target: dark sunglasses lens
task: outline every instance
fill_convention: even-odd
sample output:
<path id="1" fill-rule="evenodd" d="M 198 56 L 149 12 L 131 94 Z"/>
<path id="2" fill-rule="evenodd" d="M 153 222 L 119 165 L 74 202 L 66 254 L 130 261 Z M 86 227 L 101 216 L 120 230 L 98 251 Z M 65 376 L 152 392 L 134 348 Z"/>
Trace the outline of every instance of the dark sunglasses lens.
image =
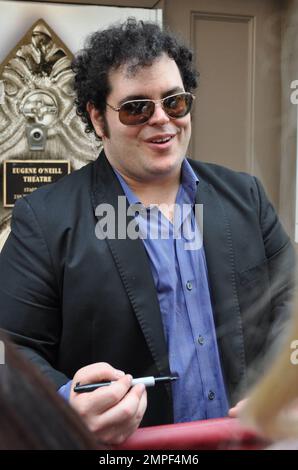
<path id="1" fill-rule="evenodd" d="M 120 108 L 119 114 L 119 118 L 122 123 L 126 125 L 137 125 L 142 124 L 149 120 L 152 115 L 153 115 L 154 111 L 154 103 L 150 101 L 134 101 L 128 102 L 123 104 Z"/>
<path id="2" fill-rule="evenodd" d="M 193 100 L 192 94 L 188 93 L 183 93 L 177 95 L 166 98 L 163 102 L 163 106 L 166 112 L 170 117 L 175 118 L 179 118 L 183 117 L 190 112 Z"/>

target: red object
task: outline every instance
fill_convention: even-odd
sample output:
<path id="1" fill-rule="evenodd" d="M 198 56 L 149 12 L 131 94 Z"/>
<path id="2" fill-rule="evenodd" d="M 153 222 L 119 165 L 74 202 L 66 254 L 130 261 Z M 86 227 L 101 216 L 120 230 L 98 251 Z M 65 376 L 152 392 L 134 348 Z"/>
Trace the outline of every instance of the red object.
<path id="1" fill-rule="evenodd" d="M 191 422 L 142 428 L 138 429 L 123 445 L 113 447 L 113 449 L 130 450 L 152 450 L 156 449 L 163 450 L 167 449 L 176 450 L 242 450 L 253 450 L 265 448 L 269 444 L 259 437 L 252 431 L 242 426 L 237 419 L 227 418 L 221 418 Z"/>

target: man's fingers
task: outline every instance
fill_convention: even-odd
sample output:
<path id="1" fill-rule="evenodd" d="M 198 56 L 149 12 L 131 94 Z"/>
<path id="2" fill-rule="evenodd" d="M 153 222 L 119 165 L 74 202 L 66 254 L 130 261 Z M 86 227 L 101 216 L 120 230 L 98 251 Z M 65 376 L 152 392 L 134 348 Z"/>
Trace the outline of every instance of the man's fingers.
<path id="1" fill-rule="evenodd" d="M 239 401 L 236 405 L 229 410 L 228 415 L 228 416 L 232 418 L 236 418 L 238 417 L 240 412 L 247 401 L 247 399 L 242 399 L 244 400 Z"/>
<path id="2" fill-rule="evenodd" d="M 99 388 L 91 392 L 77 393 L 71 390 L 70 402 L 83 419 L 88 427 L 103 445 L 120 444 L 132 433 L 136 430 L 140 423 L 146 410 L 147 402 L 147 395 L 144 384 L 139 384 L 131 388 L 132 376 L 127 375 L 105 363 L 93 364 L 81 369 L 75 374 L 72 386 L 79 382 L 83 384 L 93 383 L 103 381 L 111 381 L 114 383 Z"/>
<path id="3" fill-rule="evenodd" d="M 97 417 L 94 416 L 90 424 L 89 429 L 100 438 L 101 442 L 108 444 L 120 444 L 131 434 L 136 430 L 140 423 L 146 410 L 147 402 L 147 395 L 143 384 L 138 384 L 130 390 L 124 398 L 115 406 L 111 408 L 101 415 Z"/>
<path id="4" fill-rule="evenodd" d="M 75 385 L 79 382 L 81 385 L 95 383 L 105 381 L 113 381 L 117 380 L 125 375 L 124 372 L 114 368 L 108 363 L 94 363 L 83 368 L 77 371 L 73 378 L 71 386 L 70 401 L 76 400 L 81 394 L 74 392 Z M 92 392 L 84 392 L 88 394 Z"/>
<path id="5" fill-rule="evenodd" d="M 124 372 L 114 368 L 108 363 L 95 363 L 85 367 L 81 369 L 75 374 L 73 382 L 79 382 L 83 384 L 92 383 L 98 382 L 106 380 L 107 381 L 116 380 L 123 376 Z"/>
<path id="6" fill-rule="evenodd" d="M 99 388 L 91 392 L 82 393 L 76 394 L 75 392 L 72 402 L 78 412 L 84 419 L 95 418 L 105 412 L 119 403 L 127 393 L 131 387 L 132 376 L 128 375 L 125 375 L 110 385 Z"/>
<path id="7" fill-rule="evenodd" d="M 237 411 L 236 406 L 234 407 L 229 409 L 228 414 L 229 417 L 231 418 L 235 418 L 237 415 Z"/>
<path id="8" fill-rule="evenodd" d="M 131 387 L 132 375 L 125 375 L 110 385 L 102 387 L 97 389 L 92 392 L 88 392 L 87 396 L 83 398 L 88 399 L 89 407 L 90 411 L 93 412 L 96 416 L 105 412 L 119 403 L 125 396 L 129 391 Z"/>
<path id="9" fill-rule="evenodd" d="M 146 410 L 147 406 L 147 393 L 145 389 L 145 392 L 142 393 L 138 409 L 136 415 L 136 419 L 139 420 L 140 423 L 142 419 Z"/>
<path id="10" fill-rule="evenodd" d="M 146 396 L 145 386 L 142 384 L 138 384 L 130 390 L 122 397 L 121 401 L 119 400 L 117 404 L 115 403 L 106 410 L 105 413 L 102 413 L 99 419 L 102 420 L 102 425 L 105 426 L 109 423 L 115 423 L 118 425 L 128 420 L 132 420 L 136 415 L 139 408 L 140 402 L 144 393 Z M 124 380 L 122 378 L 117 382 L 117 386 L 119 384 L 120 380 Z"/>

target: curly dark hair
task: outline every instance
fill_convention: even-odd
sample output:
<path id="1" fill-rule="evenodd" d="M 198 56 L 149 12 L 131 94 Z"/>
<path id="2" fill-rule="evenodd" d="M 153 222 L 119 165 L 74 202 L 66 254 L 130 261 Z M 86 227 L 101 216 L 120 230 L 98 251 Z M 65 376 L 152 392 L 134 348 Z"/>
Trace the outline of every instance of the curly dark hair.
<path id="1" fill-rule="evenodd" d="M 104 116 L 106 108 L 106 99 L 111 90 L 108 78 L 110 70 L 114 70 L 124 64 L 129 64 L 129 73 L 134 74 L 139 67 L 151 65 L 155 59 L 165 53 L 176 62 L 186 91 L 193 91 L 197 86 L 197 81 L 199 74 L 194 68 L 192 63 L 193 55 L 190 49 L 183 44 L 171 33 L 167 31 L 162 31 L 158 25 L 150 22 L 138 21 L 134 18 L 130 18 L 123 23 L 111 26 L 105 30 L 93 33 L 88 39 L 84 49 L 79 52 L 72 62 L 72 69 L 74 73 L 74 86 L 77 96 L 75 103 L 77 108 L 77 113 L 85 124 L 87 133 L 95 132 L 86 108 L 89 101 Z"/>

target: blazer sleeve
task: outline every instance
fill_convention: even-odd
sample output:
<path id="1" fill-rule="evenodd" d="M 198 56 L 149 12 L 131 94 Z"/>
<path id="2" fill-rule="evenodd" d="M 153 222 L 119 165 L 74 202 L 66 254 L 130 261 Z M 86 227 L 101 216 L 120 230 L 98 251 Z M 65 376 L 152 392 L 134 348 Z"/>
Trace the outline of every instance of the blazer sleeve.
<path id="1" fill-rule="evenodd" d="M 16 202 L 12 216 L 11 231 L 0 255 L 0 327 L 13 341 L 22 352 L 29 358 L 31 362 L 35 363 L 48 378 L 55 382 L 57 389 L 70 379 L 54 368 L 57 360 L 61 328 L 61 313 L 58 288 L 50 255 L 43 232 L 42 227 L 27 199 L 23 198 Z"/>
<path id="2" fill-rule="evenodd" d="M 258 192 L 260 224 L 262 232 L 267 262 L 268 262 L 268 272 L 270 285 L 271 309 L 271 326 L 267 342 L 264 346 L 269 353 L 272 353 L 272 346 L 275 350 L 282 342 L 285 334 L 288 331 L 289 319 L 292 313 L 292 301 L 295 284 L 295 252 L 290 239 L 283 228 L 273 207 L 266 195 L 263 187 L 256 177 L 254 178 Z"/>

